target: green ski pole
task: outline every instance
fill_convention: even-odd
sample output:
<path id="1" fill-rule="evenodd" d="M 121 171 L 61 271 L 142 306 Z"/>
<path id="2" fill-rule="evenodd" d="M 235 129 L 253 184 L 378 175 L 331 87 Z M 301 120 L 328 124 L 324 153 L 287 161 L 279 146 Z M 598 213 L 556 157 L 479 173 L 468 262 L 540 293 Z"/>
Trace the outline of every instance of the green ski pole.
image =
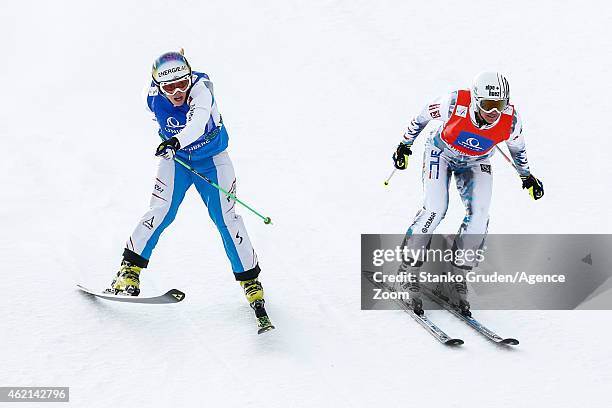
<path id="1" fill-rule="evenodd" d="M 174 160 L 194 174 L 201 178 L 214 187 L 249 210 L 264 221 L 265 224 L 272 224 L 271 218 L 264 216 L 255 210 L 245 203 L 240 200 L 233 194 L 227 191 L 211 180 L 197 171 L 177 157 L 174 157 Z"/>

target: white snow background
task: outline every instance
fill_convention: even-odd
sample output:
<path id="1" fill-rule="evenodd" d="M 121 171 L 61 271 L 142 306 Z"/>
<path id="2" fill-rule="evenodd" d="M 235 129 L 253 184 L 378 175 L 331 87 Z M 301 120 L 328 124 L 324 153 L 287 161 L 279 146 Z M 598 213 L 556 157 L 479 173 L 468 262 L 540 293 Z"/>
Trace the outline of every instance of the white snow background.
<path id="1" fill-rule="evenodd" d="M 609 133 L 612 5 L 605 1 L 425 2 L 375 1 L 154 1 L 19 1 L 0 4 L 2 157 L 0 161 L 1 225 L 0 386 L 71 386 L 70 407 L 362 407 L 387 405 L 466 407 L 605 407 L 610 405 L 612 312 L 606 311 L 481 311 L 478 316 L 501 334 L 522 340 L 514 350 L 493 345 L 444 311 L 431 311 L 431 318 L 467 344 L 454 350 L 440 345 L 402 311 L 360 311 L 360 233 L 403 233 L 422 202 L 420 174 L 424 135 L 418 140 L 409 170 L 396 174 L 387 190 L 381 184 L 392 169 L 390 157 L 409 119 L 429 100 L 453 89 L 467 87 L 477 71 L 499 69 L 509 77 L 513 102 L 522 115 L 532 172 L 545 183 L 546 197 L 535 203 L 520 187 L 520 181 L 499 155 L 492 159 L 495 178 L 490 233 L 611 233 Z M 109 283 L 120 262 L 123 245 L 148 204 L 156 168 L 156 127 L 145 110 L 142 94 L 153 60 L 163 52 L 183 47 L 194 69 L 209 73 L 230 135 L 230 152 L 238 177 L 238 196 L 274 219 L 271 227 L 241 210 L 260 259 L 269 312 L 278 330 L 258 337 L 253 316 L 232 276 L 220 239 L 195 190 L 190 190 L 173 225 L 165 232 L 142 278 L 142 295 L 153 295 L 175 286 L 187 293 L 184 303 L 166 306 L 128 305 L 93 299 L 75 289 L 76 282 L 100 289 Z M 450 209 L 438 232 L 455 232 L 464 210 L 454 189 Z"/>

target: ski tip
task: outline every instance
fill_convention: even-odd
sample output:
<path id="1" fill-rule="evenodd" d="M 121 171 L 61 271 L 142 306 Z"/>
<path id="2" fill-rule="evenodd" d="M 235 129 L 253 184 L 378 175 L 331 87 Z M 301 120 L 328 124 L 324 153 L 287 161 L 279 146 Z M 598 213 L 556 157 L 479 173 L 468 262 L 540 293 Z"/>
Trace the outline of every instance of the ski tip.
<path id="1" fill-rule="evenodd" d="M 445 345 L 455 346 L 462 345 L 464 344 L 464 341 L 461 339 L 449 339 L 444 342 Z"/>
<path id="2" fill-rule="evenodd" d="M 520 342 L 516 339 L 512 338 L 506 338 L 501 341 L 502 344 L 511 345 L 518 345 L 519 343 Z"/>
<path id="3" fill-rule="evenodd" d="M 174 303 L 177 303 L 182 301 L 185 297 L 185 293 L 177 289 L 171 289 L 164 295 Z"/>
<path id="4" fill-rule="evenodd" d="M 79 290 L 88 294 L 94 294 L 93 291 L 86 287 L 80 284 L 76 284 L 76 286 Z"/>
<path id="5" fill-rule="evenodd" d="M 267 327 L 261 328 L 258 330 L 258 334 L 262 334 L 270 331 L 276 328 L 272 325 Z"/>

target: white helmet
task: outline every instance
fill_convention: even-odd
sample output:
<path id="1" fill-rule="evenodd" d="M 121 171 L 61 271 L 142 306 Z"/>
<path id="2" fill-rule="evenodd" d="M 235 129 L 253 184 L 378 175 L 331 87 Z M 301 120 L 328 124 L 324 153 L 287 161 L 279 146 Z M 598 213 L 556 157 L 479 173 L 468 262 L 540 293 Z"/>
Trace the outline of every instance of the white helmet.
<path id="1" fill-rule="evenodd" d="M 152 68 L 152 74 L 153 80 L 157 83 L 173 81 L 183 77 L 187 77 L 191 75 L 191 68 L 183 54 L 182 48 L 179 52 L 168 52 L 163 54 L 157 59 L 155 61 Z"/>
<path id="2" fill-rule="evenodd" d="M 478 74 L 473 80 L 471 88 L 471 97 L 474 108 L 478 107 L 484 111 L 489 112 L 495 109 L 501 112 L 506 107 L 509 102 L 510 90 L 508 81 L 504 75 L 498 72 L 486 71 Z"/>

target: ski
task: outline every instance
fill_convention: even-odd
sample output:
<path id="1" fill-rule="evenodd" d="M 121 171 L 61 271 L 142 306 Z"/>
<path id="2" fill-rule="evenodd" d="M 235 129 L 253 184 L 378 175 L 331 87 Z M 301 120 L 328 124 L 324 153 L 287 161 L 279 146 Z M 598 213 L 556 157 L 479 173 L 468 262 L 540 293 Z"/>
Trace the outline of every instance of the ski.
<path id="1" fill-rule="evenodd" d="M 421 286 L 422 293 L 461 320 L 491 341 L 499 344 L 512 345 L 518 345 L 519 341 L 514 338 L 503 338 L 485 326 L 472 316 L 466 316 L 462 314 L 448 303 L 435 294 L 428 288 Z"/>
<path id="2" fill-rule="evenodd" d="M 441 343 L 447 345 L 460 345 L 464 343 L 462 339 L 451 337 L 442 330 L 425 315 L 418 315 L 404 302 L 399 299 L 394 299 L 395 302 L 418 323 L 429 333 Z M 392 292 L 395 292 L 395 290 L 381 282 L 376 282 L 373 278 L 373 273 L 365 271 L 363 272 L 372 284 L 381 289 Z"/>
<path id="3" fill-rule="evenodd" d="M 161 295 L 157 296 L 147 297 L 137 296 L 115 295 L 91 290 L 81 285 L 76 285 L 80 290 L 84 292 L 106 300 L 130 303 L 151 304 L 168 304 L 181 302 L 185 297 L 185 293 L 176 289 L 172 289 Z"/>
<path id="4" fill-rule="evenodd" d="M 254 310 L 256 317 L 258 330 L 258 334 L 263 334 L 276 328 L 272 323 L 265 309 L 264 304 L 265 306 L 265 302 L 262 298 L 262 300 L 257 300 L 251 303 L 250 306 Z"/>
<path id="5" fill-rule="evenodd" d="M 257 318 L 258 332 L 256 333 L 261 334 L 262 334 L 272 330 L 276 328 L 275 327 L 271 322 L 268 316 L 264 316 L 266 317 L 261 317 Z"/>

